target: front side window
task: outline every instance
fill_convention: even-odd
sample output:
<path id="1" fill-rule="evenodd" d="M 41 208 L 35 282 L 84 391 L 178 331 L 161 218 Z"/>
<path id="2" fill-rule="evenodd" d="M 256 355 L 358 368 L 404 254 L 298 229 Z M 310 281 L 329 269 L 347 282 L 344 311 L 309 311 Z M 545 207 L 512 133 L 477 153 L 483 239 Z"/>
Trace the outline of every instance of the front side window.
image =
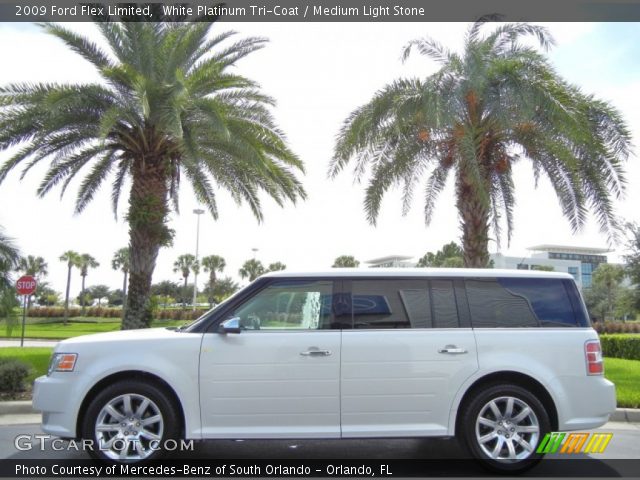
<path id="1" fill-rule="evenodd" d="M 331 328 L 333 317 L 333 281 L 283 281 L 270 284 L 232 312 L 231 317 L 239 317 L 241 328 L 248 330 L 291 330 L 326 329 Z"/>

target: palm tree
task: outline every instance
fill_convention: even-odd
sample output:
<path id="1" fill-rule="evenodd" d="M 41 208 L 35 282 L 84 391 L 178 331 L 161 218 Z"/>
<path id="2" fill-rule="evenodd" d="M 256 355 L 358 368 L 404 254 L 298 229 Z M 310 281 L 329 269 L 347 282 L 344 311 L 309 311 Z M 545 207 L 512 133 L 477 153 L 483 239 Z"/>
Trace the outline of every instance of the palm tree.
<path id="1" fill-rule="evenodd" d="M 204 271 L 209 273 L 208 289 L 210 306 L 212 306 L 214 300 L 213 295 L 217 278 L 216 273 L 218 272 L 222 273 L 222 272 L 226 266 L 225 258 L 217 255 L 210 255 L 202 258 L 201 263 Z"/>
<path id="2" fill-rule="evenodd" d="M 181 273 L 184 280 L 183 293 L 183 307 L 186 307 L 187 287 L 188 278 L 191 272 L 198 268 L 198 263 L 194 255 L 190 254 L 184 254 L 180 255 L 174 263 L 173 271 L 177 273 Z"/>
<path id="3" fill-rule="evenodd" d="M 352 256 L 348 255 L 344 255 L 337 257 L 334 261 L 332 268 L 357 268 L 359 265 L 361 263 Z"/>
<path id="4" fill-rule="evenodd" d="M 126 301 L 127 287 L 127 282 L 130 266 L 130 256 L 128 247 L 124 247 L 117 250 L 114 254 L 111 265 L 113 270 L 118 270 L 122 271 L 124 275 L 122 293 L 123 291 L 123 317 L 124 315 Z"/>
<path id="5" fill-rule="evenodd" d="M 271 263 L 267 268 L 267 272 L 280 271 L 285 270 L 287 268 L 285 264 L 281 262 L 277 262 Z"/>
<path id="6" fill-rule="evenodd" d="M 257 83 L 236 73 L 236 62 L 265 45 L 265 38 L 248 38 L 226 45 L 233 31 L 209 36 L 213 23 L 147 22 L 97 22 L 96 26 L 103 38 L 97 43 L 58 25 L 44 23 L 44 29 L 92 64 L 102 78 L 101 83 L 68 85 L 21 83 L 0 87 L 0 151 L 20 147 L 0 168 L 0 182 L 20 163 L 26 164 L 25 171 L 44 161 L 50 166 L 37 191 L 42 197 L 60 183 L 63 192 L 84 167 L 87 172 L 79 187 L 75 210 L 80 213 L 93 198 L 101 185 L 109 179 L 114 214 L 127 178 L 131 183 L 126 220 L 129 224 L 131 257 L 127 303 L 122 329 L 148 327 L 151 320 L 150 287 L 159 249 L 171 242 L 174 233 L 167 224 L 171 207 L 176 211 L 180 178 L 191 182 L 197 200 L 207 207 L 214 220 L 218 215 L 216 191 L 226 189 L 237 203 L 246 202 L 259 222 L 263 219 L 260 194 L 264 192 L 282 206 L 287 199 L 293 202 L 307 196 L 294 171 L 303 171 L 303 163 L 288 147 L 271 114 L 274 101 L 261 92 Z"/>
<path id="7" fill-rule="evenodd" d="M 71 273 L 73 267 L 79 267 L 80 259 L 80 254 L 74 251 L 69 250 L 59 257 L 59 260 L 67 263 L 68 270 L 67 279 L 65 298 L 64 311 L 64 325 L 67 325 L 68 319 L 68 315 L 69 297 L 70 291 Z"/>
<path id="8" fill-rule="evenodd" d="M 27 255 L 29 256 L 20 258 L 20 260 L 16 269 L 24 273 L 24 274 L 34 276 L 38 281 L 44 276 L 48 275 L 48 265 L 44 258 L 40 256 L 36 257 L 31 255 Z"/>
<path id="9" fill-rule="evenodd" d="M 37 257 L 30 255 L 26 257 L 21 257 L 16 270 L 28 275 L 34 276 L 36 278 L 38 291 L 40 289 L 41 281 L 44 276 L 48 275 L 48 265 L 44 258 L 40 256 Z M 27 299 L 27 308 L 30 308 L 31 304 L 31 295 Z M 37 297 L 40 292 L 34 293 Z"/>
<path id="10" fill-rule="evenodd" d="M 9 288 L 11 287 L 11 280 L 9 274 L 13 270 L 18 266 L 21 259 L 20 253 L 13 240 L 5 235 L 1 227 L 0 228 L 0 288 L 4 287 Z"/>
<path id="11" fill-rule="evenodd" d="M 265 269 L 263 265 L 259 260 L 254 259 L 250 259 L 245 261 L 238 273 L 242 279 L 248 278 L 250 282 L 254 281 L 256 278 L 265 273 Z"/>
<path id="12" fill-rule="evenodd" d="M 399 184 L 403 190 L 403 214 L 410 208 L 415 185 L 425 176 L 425 218 L 427 225 L 432 217 L 436 200 L 451 173 L 455 180 L 456 205 L 462 229 L 462 242 L 465 266 L 484 267 L 489 264 L 488 245 L 490 227 L 499 239 L 505 216 L 508 241 L 513 230 L 514 186 L 512 168 L 519 160 L 530 160 L 536 182 L 545 175 L 554 187 L 564 215 L 575 232 L 585 224 L 589 207 L 593 211 L 603 231 L 613 237 L 617 228 L 612 201 L 624 191 L 623 163 L 629 155 L 630 135 L 619 112 L 609 104 L 584 93 L 561 78 L 541 52 L 527 45 L 525 36 L 534 36 L 544 49 L 554 43 L 545 28 L 521 23 L 500 25 L 486 35 L 481 35 L 482 19 L 467 29 L 463 53 L 457 54 L 429 38 L 411 41 L 404 50 L 404 59 L 415 49 L 438 62 L 441 69 L 425 79 L 401 79 L 380 90 L 370 102 L 355 110 L 346 120 L 339 134 L 329 172 L 334 177 L 353 159 L 356 180 L 370 173 L 364 204 L 368 221 L 375 225 L 384 193 L 391 187 Z"/>
<path id="13" fill-rule="evenodd" d="M 81 302 L 82 316 L 85 312 L 85 283 L 89 268 L 97 268 L 100 264 L 90 255 L 85 253 L 80 255 L 77 266 L 80 270 L 80 274 L 82 278 L 81 292 L 80 299 L 81 297 Z"/>
<path id="14" fill-rule="evenodd" d="M 10 314 L 13 308 L 17 303 L 12 284 L 11 271 L 15 269 L 20 259 L 20 253 L 13 240 L 5 235 L 0 226 L 0 317 L 7 317 L 7 325 L 8 335 L 10 335 L 10 331 L 13 327 L 13 323 Z"/>

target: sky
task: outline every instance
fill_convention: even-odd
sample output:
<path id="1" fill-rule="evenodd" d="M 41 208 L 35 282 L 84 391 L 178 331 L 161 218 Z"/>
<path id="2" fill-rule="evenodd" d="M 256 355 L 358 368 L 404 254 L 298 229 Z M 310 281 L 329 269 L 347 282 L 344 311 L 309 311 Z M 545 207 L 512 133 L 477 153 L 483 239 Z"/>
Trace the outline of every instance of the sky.
<path id="1" fill-rule="evenodd" d="M 239 62 L 236 71 L 259 82 L 264 92 L 277 99 L 274 115 L 293 149 L 305 163 L 306 175 L 302 178 L 309 199 L 283 208 L 263 196 L 265 222 L 258 224 L 247 206 L 239 206 L 223 191 L 218 191 L 219 220 L 203 215 L 200 222 L 199 256 L 217 254 L 227 259 L 224 273 L 241 282 L 237 272 L 244 261 L 254 256 L 266 265 L 279 260 L 293 270 L 321 270 L 329 268 L 338 255 L 353 255 L 362 262 L 389 254 L 419 257 L 461 237 L 451 182 L 441 195 L 431 225 L 425 226 L 421 197 L 417 192 L 412 210 L 402 217 L 399 189 L 386 194 L 376 227 L 368 224 L 363 213 L 364 184 L 355 184 L 349 168 L 333 180 L 326 177 L 336 134 L 349 113 L 394 79 L 429 75 L 438 68 L 435 63 L 416 54 L 403 64 L 400 57 L 404 45 L 411 39 L 429 36 L 454 49 L 460 49 L 467 23 L 232 23 L 215 24 L 213 33 L 235 29 L 239 37 L 264 36 L 270 40 L 266 47 Z M 109 180 L 82 214 L 74 215 L 73 203 L 82 175 L 71 184 L 62 200 L 58 189 L 41 199 L 34 193 L 46 170 L 45 165 L 34 168 L 21 180 L 17 169 L 0 186 L 0 224 L 25 254 L 43 256 L 49 265 L 48 282 L 60 293 L 65 289 L 66 265 L 57 259 L 67 249 L 93 255 L 101 265 L 88 273 L 87 286 L 103 284 L 120 289 L 123 277 L 111 269 L 112 253 L 129 242 L 125 220 L 127 194 L 122 197 L 117 221 L 111 210 Z M 588 93 L 610 102 L 621 111 L 634 136 L 635 153 L 640 129 L 640 32 L 639 24 L 553 23 L 547 25 L 558 43 L 548 54 L 555 68 L 562 76 Z M 573 234 L 546 179 L 535 190 L 530 167 L 525 160 L 514 167 L 516 190 L 515 228 L 510 244 L 490 241 L 489 251 L 522 257 L 528 254 L 527 247 L 543 243 L 612 248 L 611 261 L 618 261 L 624 253 L 624 245 L 610 245 L 592 218 L 581 232 Z M 32 24 L 0 24 L 0 85 L 16 82 L 46 82 L 77 83 L 97 81 L 97 74 L 89 64 Z M 199 207 L 186 180 L 180 185 L 180 214 L 171 214 L 170 225 L 176 233 L 172 247 L 161 249 L 153 280 L 182 280 L 171 268 L 179 254 L 196 253 L 196 215 L 191 212 Z M 627 161 L 627 194 L 616 205 L 618 214 L 625 220 L 640 222 L 640 168 L 637 153 Z M 99 41 L 94 25 L 75 23 L 67 26 Z M 76 270 L 71 287 L 72 296 L 80 290 L 80 276 Z M 8 152 L 2 152 L 0 163 L 8 158 Z"/>

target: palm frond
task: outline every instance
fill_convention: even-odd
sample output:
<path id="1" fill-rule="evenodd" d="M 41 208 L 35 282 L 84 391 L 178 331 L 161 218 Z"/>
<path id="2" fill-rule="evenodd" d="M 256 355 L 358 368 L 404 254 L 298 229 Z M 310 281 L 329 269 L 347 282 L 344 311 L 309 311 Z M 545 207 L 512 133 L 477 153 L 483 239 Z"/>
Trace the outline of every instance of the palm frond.
<path id="1" fill-rule="evenodd" d="M 86 38 L 75 33 L 70 30 L 65 28 L 60 25 L 51 23 L 41 24 L 47 32 L 55 36 L 61 40 L 70 48 L 75 52 L 79 54 L 100 70 L 113 66 L 113 64 L 111 60 L 97 45 Z"/>
<path id="2" fill-rule="evenodd" d="M 126 160 L 122 159 L 118 165 L 117 170 L 112 188 L 111 196 L 112 210 L 114 214 L 114 217 L 117 221 L 117 215 L 120 196 L 122 191 L 122 187 L 127 176 L 129 172 L 129 165 Z"/>
<path id="3" fill-rule="evenodd" d="M 402 62 L 406 61 L 410 55 L 413 48 L 417 49 L 419 53 L 433 59 L 442 64 L 443 64 L 449 60 L 451 53 L 448 49 L 433 39 L 429 38 L 424 38 L 422 39 L 412 40 L 404 47 L 402 55 Z"/>
<path id="4" fill-rule="evenodd" d="M 82 212 L 93 198 L 99 187 L 105 179 L 112 168 L 115 154 L 113 151 L 107 151 L 102 154 L 102 156 L 94 166 L 89 174 L 83 179 L 78 192 L 76 201 L 75 212 L 77 214 Z"/>

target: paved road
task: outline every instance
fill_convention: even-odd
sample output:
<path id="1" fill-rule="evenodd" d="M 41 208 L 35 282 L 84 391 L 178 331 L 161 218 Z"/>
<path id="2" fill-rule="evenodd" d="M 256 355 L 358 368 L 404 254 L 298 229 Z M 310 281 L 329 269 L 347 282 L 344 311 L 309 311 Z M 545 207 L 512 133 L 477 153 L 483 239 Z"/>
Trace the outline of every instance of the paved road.
<path id="1" fill-rule="evenodd" d="M 56 340 L 31 340 L 25 339 L 24 344 L 25 347 L 53 347 L 60 341 Z M 11 340 L 5 339 L 0 339 L 0 347 L 20 347 L 20 339 L 16 340 L 12 339 Z"/>
<path id="2" fill-rule="evenodd" d="M 334 459 L 338 460 L 359 459 L 458 459 L 463 457 L 462 451 L 456 440 L 448 439 L 375 439 L 371 440 L 307 440 L 303 441 L 281 440 L 249 440 L 245 441 L 215 440 L 196 443 L 194 451 L 182 454 L 182 459 L 194 459 L 203 458 L 219 460 L 265 459 Z M 548 456 L 549 461 L 544 461 L 531 472 L 536 476 L 549 476 L 576 475 L 608 477 L 617 476 L 637 476 L 638 472 L 630 470 L 639 464 L 607 463 L 610 459 L 640 459 L 640 424 L 610 422 L 598 431 L 614 433 L 613 437 L 605 453 L 590 457 L 604 462 L 590 462 L 582 467 L 572 462 L 561 461 L 566 455 Z M 23 459 L 63 459 L 78 460 L 88 458 L 84 453 L 76 451 L 54 451 L 47 440 L 41 451 L 39 441 L 33 440 L 35 448 L 29 451 L 18 451 L 13 444 L 17 435 L 34 435 L 42 433 L 37 424 L 0 426 L 0 458 Z M 460 476 L 485 474 L 475 464 L 452 461 L 445 474 Z M 589 458 L 586 454 L 576 458 Z"/>

